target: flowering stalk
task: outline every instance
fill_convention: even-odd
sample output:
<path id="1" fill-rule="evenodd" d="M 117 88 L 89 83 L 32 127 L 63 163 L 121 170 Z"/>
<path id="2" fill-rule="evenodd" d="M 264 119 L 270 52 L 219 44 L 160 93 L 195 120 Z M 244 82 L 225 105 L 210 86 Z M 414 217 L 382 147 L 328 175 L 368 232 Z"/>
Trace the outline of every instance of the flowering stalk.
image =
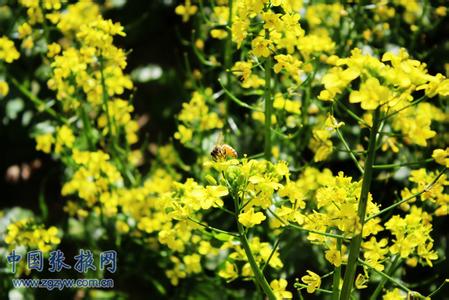
<path id="1" fill-rule="evenodd" d="M 427 298 L 417 292 L 413 291 L 403 284 L 403 283 L 387 274 L 374 268 L 361 259 L 359 259 L 360 264 L 361 264 L 367 267 L 379 275 L 387 280 L 391 281 L 391 282 L 405 291 L 410 295 L 413 295 L 413 298 L 422 299 L 427 299 Z"/>
<path id="2" fill-rule="evenodd" d="M 104 109 L 106 113 L 107 120 L 107 124 L 109 132 L 111 139 L 115 140 L 115 136 L 116 132 L 113 128 L 113 121 L 109 110 L 109 106 L 108 101 L 109 101 L 109 97 L 105 81 L 104 70 L 104 60 L 101 56 L 99 60 L 100 64 L 101 85 L 102 87 L 102 97 Z"/>
<path id="3" fill-rule="evenodd" d="M 271 76 L 272 60 L 270 56 L 266 60 L 264 68 L 265 68 L 265 96 L 264 94 L 265 102 L 265 141 L 264 156 L 266 160 L 271 160 L 271 120 L 273 103 L 271 97 Z"/>
<path id="4" fill-rule="evenodd" d="M 84 105 L 80 108 L 80 112 L 83 125 L 83 131 L 85 135 L 86 139 L 86 143 L 88 147 L 89 150 L 94 151 L 94 148 L 95 146 L 93 142 L 94 140 L 91 133 L 92 133 L 92 128 L 86 109 Z"/>
<path id="5" fill-rule="evenodd" d="M 341 265 L 338 265 L 340 266 L 334 268 L 333 279 L 333 286 L 332 293 L 333 291 L 332 298 L 334 300 L 338 300 L 340 293 L 340 289 L 341 269 Z M 341 251 L 342 240 L 341 239 L 337 239 L 337 250 L 340 251 Z"/>
<path id="6" fill-rule="evenodd" d="M 376 300 L 379 294 L 382 290 L 384 286 L 388 279 L 389 278 L 383 277 L 376 288 L 372 295 L 371 294 L 370 300 Z M 398 255 L 396 256 L 395 256 L 389 268 L 386 273 L 389 276 L 391 276 L 396 269 L 400 263 L 400 256 Z"/>
<path id="7" fill-rule="evenodd" d="M 275 300 L 276 298 L 271 288 L 262 272 L 259 267 L 253 255 L 245 233 L 243 226 L 238 222 L 238 228 L 240 236 L 240 240 L 249 262 L 252 270 L 255 276 L 257 282 L 262 288 L 269 300 Z"/>
<path id="8" fill-rule="evenodd" d="M 127 181 L 134 187 L 136 183 L 136 179 L 129 168 L 120 155 L 121 154 L 125 154 L 123 150 L 120 147 L 117 138 L 118 131 L 115 122 L 114 118 L 112 118 L 109 108 L 109 102 L 110 100 L 105 80 L 104 71 L 104 58 L 101 56 L 99 59 L 100 67 L 100 71 L 102 91 L 102 100 L 105 113 L 106 113 L 108 130 L 111 140 L 111 150 L 113 157 L 117 164 L 120 168 L 122 173 Z"/>
<path id="9" fill-rule="evenodd" d="M 228 22 L 227 20 L 228 33 L 225 44 L 224 59 L 224 65 L 226 72 L 226 86 L 229 91 L 231 88 L 232 70 L 231 72 L 233 54 L 232 47 L 232 31 L 233 5 L 233 0 L 228 0 Z M 226 114 L 230 113 L 229 112 L 229 104 L 230 96 L 226 93 Z"/>
<path id="10" fill-rule="evenodd" d="M 42 110 L 44 111 L 59 121 L 64 124 L 68 124 L 68 120 L 64 117 L 60 115 L 53 109 L 47 105 L 44 101 L 40 99 L 28 90 L 24 85 L 19 83 L 14 77 L 10 76 L 9 77 L 11 81 L 18 90 L 30 100 L 31 100 L 36 107 L 38 111 Z"/>
<path id="11" fill-rule="evenodd" d="M 345 300 L 351 299 L 350 298 L 356 272 L 357 262 L 359 256 L 362 239 L 362 233 L 365 220 L 366 209 L 368 200 L 368 196 L 371 184 L 376 146 L 376 139 L 379 127 L 380 115 L 380 109 L 378 108 L 374 111 L 373 124 L 371 128 L 368 147 L 368 150 L 362 182 L 362 186 L 358 208 L 358 215 L 360 222 L 360 230 L 355 237 L 351 240 L 348 260 L 345 272 L 342 290 L 340 299 Z"/>
<path id="12" fill-rule="evenodd" d="M 443 168 L 440 172 L 424 189 L 401 200 L 385 208 L 377 213 L 370 216 L 365 220 L 368 221 L 400 205 L 413 199 L 430 190 L 436 183 L 442 175 L 444 175 L 448 169 L 449 168 Z"/>
<path id="13" fill-rule="evenodd" d="M 248 241 L 247 239 L 246 232 L 243 226 L 238 219 L 241 208 L 240 207 L 241 202 L 238 200 L 240 199 L 237 195 L 237 193 L 232 193 L 232 197 L 234 201 L 235 217 L 236 221 L 241 244 L 244 250 L 251 268 L 255 276 L 255 280 L 265 293 L 269 300 L 276 300 L 276 297 L 273 292 L 268 282 L 262 272 L 258 264 L 255 259 Z M 227 180 L 228 187 L 232 187 Z M 243 195 L 241 198 L 244 199 Z"/>

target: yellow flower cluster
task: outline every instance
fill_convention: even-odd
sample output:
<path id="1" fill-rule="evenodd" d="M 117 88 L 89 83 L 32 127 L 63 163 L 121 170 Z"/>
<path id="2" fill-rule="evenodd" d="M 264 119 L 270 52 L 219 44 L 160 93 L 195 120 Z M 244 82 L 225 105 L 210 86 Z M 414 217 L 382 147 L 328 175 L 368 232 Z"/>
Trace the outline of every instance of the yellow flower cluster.
<path id="1" fill-rule="evenodd" d="M 329 4 L 321 3 L 317 3 L 307 7 L 305 18 L 312 31 L 318 31 L 323 28 L 327 28 L 329 27 L 334 28 L 340 26 L 340 20 L 341 14 L 344 8 L 340 3 Z"/>
<path id="2" fill-rule="evenodd" d="M 193 93 L 192 98 L 188 103 L 183 103 L 183 107 L 177 119 L 182 123 L 178 125 L 178 129 L 174 136 L 177 139 L 184 145 L 189 145 L 192 141 L 194 134 L 196 134 L 215 129 L 219 129 L 223 127 L 223 122 L 217 113 L 209 110 L 209 106 L 207 105 L 207 101 L 212 101 L 212 91 L 209 87 L 202 92 L 196 91 Z"/>
<path id="3" fill-rule="evenodd" d="M 52 70 L 52 76 L 47 83 L 49 88 L 56 92 L 56 97 L 61 103 L 66 113 L 77 113 L 79 118 L 83 119 L 83 111 L 89 111 L 89 118 L 97 118 L 104 134 L 117 135 L 123 132 L 129 145 L 137 142 L 137 122 L 131 119 L 130 114 L 133 108 L 123 100 L 113 98 L 123 95 L 125 91 L 133 88 L 133 84 L 129 76 L 123 72 L 126 65 L 126 55 L 124 50 L 113 45 L 113 37 L 118 36 L 126 36 L 120 24 L 102 18 L 98 5 L 91 1 L 82 1 L 69 5 L 63 9 L 62 4 L 66 1 L 45 1 L 41 6 L 38 1 L 20 1 L 20 4 L 27 8 L 30 19 L 18 28 L 19 38 L 29 38 L 35 25 L 37 29 L 45 18 L 51 21 L 67 40 L 47 44 L 49 63 Z M 9 62 L 19 57 L 12 42 L 2 38 L 0 45 L 4 42 L 8 55 L 5 59 Z M 49 152 L 50 137 L 47 135 L 39 140 L 45 152 Z"/>
<path id="4" fill-rule="evenodd" d="M 52 226 L 47 229 L 40 225 L 35 223 L 35 221 L 30 218 L 26 218 L 10 224 L 7 226 L 6 233 L 4 240 L 12 249 L 18 246 L 22 246 L 33 250 L 38 249 L 45 253 L 47 253 L 61 243 L 61 233 L 56 227 Z"/>
<path id="5" fill-rule="evenodd" d="M 272 124 L 278 124 L 278 126 L 283 126 L 283 123 L 279 124 L 277 120 L 285 120 L 285 125 L 289 128 L 297 128 L 300 122 L 299 116 L 301 113 L 301 102 L 297 101 L 297 99 L 294 100 L 286 99 L 282 93 L 276 93 L 274 96 L 273 103 L 274 113 L 272 116 Z M 263 124 L 265 120 L 265 116 L 263 112 L 259 111 L 254 111 L 251 116 L 255 120 Z"/>
<path id="6" fill-rule="evenodd" d="M 444 166 L 449 168 L 449 148 L 445 148 L 447 149 L 438 149 L 434 150 L 432 156 L 437 163 Z"/>
<path id="7" fill-rule="evenodd" d="M 360 49 L 354 49 L 350 57 L 340 59 L 336 57 L 327 60 L 336 65 L 323 76 L 322 82 L 326 88 L 319 94 L 319 99 L 326 101 L 333 101 L 347 89 L 351 87 L 351 83 L 360 80 L 359 88 L 350 91 L 349 103 L 360 103 L 362 109 L 370 111 L 380 107 L 387 114 L 392 114 L 392 129 L 402 131 L 404 142 L 427 146 L 427 140 L 435 136 L 436 132 L 430 129 L 433 120 L 441 122 L 448 120 L 442 111 L 429 103 L 420 103 L 416 106 L 410 105 L 414 98 L 414 93 L 423 90 L 428 98 L 436 95 L 445 96 L 449 95 L 448 85 L 449 81 L 440 74 L 433 76 L 427 73 L 426 65 L 416 60 L 410 59 L 408 53 L 402 48 L 397 55 L 391 52 L 385 53 L 380 60 L 372 56 L 363 54 Z"/>
<path id="8" fill-rule="evenodd" d="M 70 127 L 64 125 L 57 128 L 54 135 L 50 133 L 41 134 L 36 136 L 36 150 L 42 151 L 46 153 L 50 153 L 54 144 L 54 152 L 57 154 L 61 153 L 65 149 L 70 151 L 73 146 L 75 141 L 75 137 Z"/>
<path id="9" fill-rule="evenodd" d="M 106 111 L 99 116 L 97 120 L 98 128 L 104 129 L 101 131 L 105 137 L 109 131 L 109 124 L 108 115 L 111 120 L 114 126 L 111 126 L 112 133 L 115 137 L 118 134 L 119 127 L 124 129 L 127 142 L 131 145 L 138 142 L 138 137 L 137 132 L 139 128 L 137 121 L 132 119 L 131 113 L 134 111 L 134 107 L 127 101 L 119 98 L 115 98 L 107 103 L 107 107 Z"/>
<path id="10" fill-rule="evenodd" d="M 413 205 L 410 211 L 404 218 L 398 215 L 392 216 L 385 224 L 386 229 L 390 230 L 394 237 L 393 244 L 389 249 L 392 254 L 397 254 L 402 258 L 406 258 L 409 266 L 415 266 L 418 262 L 432 266 L 432 260 L 436 260 L 438 257 L 437 253 L 433 250 L 433 239 L 429 236 L 433 226 L 431 223 L 432 217 L 421 209 Z"/>
<path id="11" fill-rule="evenodd" d="M 123 180 L 117 168 L 111 163 L 109 154 L 99 151 L 94 152 L 80 151 L 75 149 L 73 152 L 73 160 L 77 166 L 76 171 L 67 183 L 65 183 L 61 191 L 62 195 L 68 195 L 75 194 L 80 198 L 86 201 L 89 206 L 93 206 L 97 201 L 108 202 L 103 194 L 109 190 L 110 186 L 120 186 Z"/>
<path id="12" fill-rule="evenodd" d="M 387 52 L 383 55 L 381 60 L 369 55 L 363 54 L 361 50 L 357 48 L 351 51 L 351 56 L 347 58 L 334 58 L 330 61 L 335 64 L 323 78 L 323 83 L 326 89 L 321 92 L 319 99 L 323 100 L 327 100 L 331 101 L 346 88 L 357 78 L 361 79 L 360 89 L 351 92 L 349 99 L 351 103 L 361 103 L 361 107 L 366 110 L 371 110 L 375 109 L 379 106 L 386 104 L 390 108 L 396 110 L 403 108 L 413 99 L 412 93 L 418 90 L 425 89 L 427 95 L 431 97 L 435 95 L 434 90 L 437 90 L 439 95 L 445 96 L 449 94 L 449 90 L 441 87 L 446 87 L 449 81 L 440 75 L 434 76 L 427 73 L 426 65 L 416 60 L 410 59 L 408 54 L 405 49 L 401 49 L 398 54 Z"/>
<path id="13" fill-rule="evenodd" d="M 8 37 L 4 36 L 0 37 L 0 60 L 2 60 L 6 62 L 7 63 L 11 63 L 15 60 L 17 60 L 20 56 L 20 54 L 15 47 L 14 42 L 9 39 L 8 38 Z"/>
<path id="14" fill-rule="evenodd" d="M 132 119 L 133 105 L 124 99 L 133 84 L 125 69 L 127 64 L 125 51 L 114 45 L 114 38 L 126 35 L 122 25 L 102 18 L 98 4 L 87 0 L 65 6 L 65 0 L 19 0 L 20 4 L 27 9 L 28 20 L 16 28 L 24 48 L 33 48 L 33 37 L 42 33 L 47 19 L 60 31 L 61 40 L 48 44 L 45 62 L 49 64 L 52 74 L 46 85 L 56 94 L 55 114 L 59 114 L 61 104 L 64 117 L 54 130 L 36 136 L 37 150 L 58 155 L 66 165 L 66 179 L 61 194 L 69 199 L 65 208 L 70 215 L 82 219 L 91 215 L 114 223 L 116 235 L 127 235 L 145 247 L 164 256 L 165 274 L 173 285 L 178 285 L 181 279 L 201 273 L 206 266 L 214 265 L 219 276 L 227 281 L 258 278 L 255 265 L 262 269 L 269 266 L 277 272 L 284 266 L 277 244 L 271 245 L 272 238 L 287 227 L 300 229 L 314 246 L 322 250 L 324 259 L 336 268 L 348 263 L 349 243 L 360 235 L 365 275 L 359 274 L 355 282 L 356 288 L 366 288 L 369 269 L 383 271 L 385 262 L 392 257 L 404 259 L 409 266 L 430 265 L 438 258 L 432 240 L 432 216 L 447 215 L 449 199 L 444 191 L 449 182 L 444 174 L 435 182 L 436 173 L 421 169 L 410 171 L 409 185 L 400 192 L 405 201 L 399 205 L 405 212 L 382 222 L 380 208 L 369 194 L 360 195 L 370 166 L 358 166 L 364 178 L 356 181 L 340 172 L 335 177 L 329 169 L 320 170 L 308 166 L 307 157 L 290 168 L 285 161 L 271 162 L 270 155 L 276 136 L 287 136 L 282 130 L 298 129 L 298 144 L 291 143 L 292 152 L 301 143 L 301 155 L 311 149 L 315 163 L 324 161 L 333 154 L 335 132 L 342 139 L 340 129 L 344 124 L 334 117 L 334 107 L 323 115 L 323 103 L 315 100 L 335 102 L 347 96 L 351 107 L 360 106 L 369 130 L 373 130 L 373 110 L 381 111 L 381 129 L 369 139 L 376 146 L 382 136 L 380 147 L 398 152 L 396 133 L 400 133 L 402 143 L 424 146 L 437 134 L 434 122 L 448 122 L 447 114 L 435 105 L 422 101 L 424 97 L 449 96 L 449 79 L 440 74 L 430 75 L 425 64 L 410 57 L 404 49 L 385 53 L 379 58 L 354 48 L 348 58 L 345 49 L 358 39 L 369 41 L 379 28 L 357 32 L 359 24 L 349 27 L 344 17 L 353 10 L 341 4 L 311 4 L 303 7 L 303 0 L 217 0 L 212 7 L 195 6 L 196 1 L 186 0 L 174 10 L 186 22 L 200 10 L 207 23 L 194 33 L 201 35 L 192 45 L 201 61 L 205 44 L 204 35 L 220 40 L 226 39 L 223 69 L 219 75 L 227 79 L 223 90 L 214 94 L 211 88 L 197 88 L 176 118 L 179 122 L 174 138 L 202 155 L 209 134 L 224 128 L 226 119 L 234 133 L 240 130 L 230 112 L 215 102 L 223 93 L 239 105 L 252 110 L 250 117 L 265 124 L 267 115 L 271 120 L 265 129 L 266 159 L 222 159 L 185 167 L 171 143 L 161 147 L 150 146 L 157 158 L 145 180 L 133 177 L 133 167 L 144 155 L 127 147 L 138 142 L 138 123 Z M 47 252 L 61 242 L 57 227 L 44 228 L 27 219 L 8 226 L 5 239 L 7 244 L 21 243 Z M 362 8 L 386 29 L 400 6 L 407 23 L 414 26 L 423 8 L 417 1 L 384 1 Z M 320 290 L 322 277 L 310 270 L 296 283 L 310 294 Z M 19 58 L 14 42 L 5 37 L 0 37 L 0 60 L 10 63 Z M 275 279 L 268 284 L 277 299 L 291 298 L 286 279 Z M 449 167 L 449 149 L 436 149 L 432 155 L 437 163 Z M 234 223 L 222 222 L 223 228 L 215 228 L 213 210 L 230 215 Z M 259 99 L 255 106 L 247 104 L 232 95 L 236 92 Z M 367 198 L 366 221 L 362 222 L 359 215 L 360 198 Z M 212 56 L 206 65 L 213 70 L 222 64 Z M 0 95 L 7 95 L 10 86 L 0 80 Z M 401 293 L 393 289 L 384 298 L 401 297 Z M 241 80 L 240 86 L 235 86 L 228 71 Z M 192 172 L 184 178 L 177 173 L 178 168 Z M 195 70 L 191 75 L 195 80 L 206 74 Z M 292 161 L 294 157 L 286 151 L 280 158 Z M 317 98 L 317 80 L 325 86 Z M 241 124 L 242 132 L 257 132 Z M 417 196 L 426 205 L 418 208 Z M 350 116 L 361 122 L 356 112 Z M 422 207 L 435 209 L 431 214 Z M 446 14 L 441 8 L 437 15 Z M 234 52 L 232 41 L 239 50 Z M 260 99 L 266 102 L 263 110 Z M 338 48 L 340 55 L 333 55 Z"/>
<path id="15" fill-rule="evenodd" d="M 427 140 L 436 136 L 436 132 L 430 128 L 432 121 L 443 122 L 447 122 L 447 118 L 443 111 L 429 103 L 419 103 L 419 104 L 410 108 L 402 110 L 393 117 L 392 126 L 394 130 L 400 131 L 403 135 L 403 139 L 406 144 L 416 144 L 420 146 L 427 146 Z"/>
<path id="16" fill-rule="evenodd" d="M 96 20 L 100 14 L 100 7 L 94 2 L 90 0 L 83 0 L 67 6 L 63 12 L 58 12 L 57 14 L 53 14 L 50 19 L 65 36 L 72 37 L 78 32 L 82 25 L 88 24 Z"/>
<path id="17" fill-rule="evenodd" d="M 241 245 L 231 240 L 231 241 L 224 243 L 220 250 L 229 252 L 223 267 L 219 272 L 218 275 L 228 281 L 232 281 L 238 277 L 249 278 L 253 277 L 254 275 L 244 250 Z M 256 261 L 259 265 L 263 265 L 267 263 L 271 267 L 275 269 L 282 269 L 283 264 L 279 257 L 279 253 L 277 250 L 273 252 L 272 246 L 266 242 L 261 242 L 259 237 L 255 237 L 249 240 L 249 245 L 252 251 Z"/>
<path id="18" fill-rule="evenodd" d="M 125 89 L 131 89 L 133 86 L 129 76 L 122 73 L 126 65 L 126 59 L 124 51 L 112 45 L 112 36 L 116 34 L 122 34 L 120 26 L 100 19 L 97 21 L 93 21 L 91 26 L 82 26 L 78 34 L 79 40 L 82 46 L 80 49 L 70 47 L 63 51 L 62 54 L 55 56 L 51 65 L 53 69 L 53 76 L 48 83 L 49 87 L 57 92 L 57 99 L 62 101 L 66 109 L 73 109 L 79 107 L 80 103 L 78 93 L 83 92 L 88 100 L 94 107 L 99 105 L 104 101 L 104 97 L 118 96 L 124 93 Z M 103 86 L 107 89 L 103 92 Z"/>
<path id="19" fill-rule="evenodd" d="M 328 158 L 332 154 L 333 148 L 333 143 L 331 139 L 332 135 L 334 134 L 336 129 L 344 125 L 344 122 L 338 122 L 335 117 L 329 114 L 326 119 L 322 118 L 318 118 L 317 122 L 313 128 L 312 133 L 312 139 L 310 140 L 309 147 L 314 153 L 314 162 L 322 161 Z"/>
<path id="20" fill-rule="evenodd" d="M 404 188 L 401 192 L 401 196 L 403 199 L 408 198 L 422 191 L 425 191 L 419 195 L 420 201 L 425 201 L 427 206 L 435 208 L 433 212 L 434 216 L 446 216 L 449 212 L 449 196 L 445 191 L 445 187 L 449 185 L 449 181 L 444 173 L 435 183 L 434 180 L 437 176 L 437 172 L 428 171 L 423 168 L 415 170 L 411 171 L 410 174 L 409 180 L 412 184 L 412 188 Z M 404 203 L 400 206 L 403 210 L 408 211 L 410 210 L 411 203 L 417 202 L 414 196 L 410 201 Z M 440 151 L 436 150 L 433 152 L 437 154 L 438 155 Z M 441 160 L 438 157 L 437 162 Z"/>

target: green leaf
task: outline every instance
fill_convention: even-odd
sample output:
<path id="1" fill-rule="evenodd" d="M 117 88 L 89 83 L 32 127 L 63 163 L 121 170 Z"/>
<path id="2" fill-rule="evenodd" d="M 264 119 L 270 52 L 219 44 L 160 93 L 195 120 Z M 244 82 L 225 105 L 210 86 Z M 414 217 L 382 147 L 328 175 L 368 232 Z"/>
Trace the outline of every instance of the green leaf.
<path id="1" fill-rule="evenodd" d="M 232 236 L 228 234 L 222 233 L 212 232 L 214 238 L 216 238 L 216 239 L 224 242 L 228 241 L 232 239 Z"/>

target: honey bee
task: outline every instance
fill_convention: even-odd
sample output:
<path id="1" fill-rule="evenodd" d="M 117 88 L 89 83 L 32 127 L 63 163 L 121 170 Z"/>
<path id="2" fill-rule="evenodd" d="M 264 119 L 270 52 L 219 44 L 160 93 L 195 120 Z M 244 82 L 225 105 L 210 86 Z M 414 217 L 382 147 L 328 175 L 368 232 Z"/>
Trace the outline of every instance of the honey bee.
<path id="1" fill-rule="evenodd" d="M 221 143 L 217 143 L 216 145 L 210 153 L 212 157 L 215 161 L 222 160 L 224 160 L 228 158 L 237 158 L 238 154 L 234 148 L 227 144 Z"/>

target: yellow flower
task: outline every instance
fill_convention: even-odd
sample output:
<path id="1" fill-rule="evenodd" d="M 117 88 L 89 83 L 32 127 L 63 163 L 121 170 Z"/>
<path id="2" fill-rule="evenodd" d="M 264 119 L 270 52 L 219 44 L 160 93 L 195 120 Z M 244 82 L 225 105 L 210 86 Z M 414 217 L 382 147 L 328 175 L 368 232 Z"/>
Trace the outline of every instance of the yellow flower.
<path id="1" fill-rule="evenodd" d="M 249 78 L 251 74 L 252 64 L 251 62 L 239 61 L 235 63 L 232 69 L 232 71 L 235 75 L 239 76 L 242 81 L 245 82 Z"/>
<path id="2" fill-rule="evenodd" d="M 40 224 L 36 224 L 34 220 L 30 218 L 26 218 L 18 221 L 7 226 L 6 234 L 4 239 L 6 243 L 12 246 L 23 246 L 29 249 L 38 249 L 46 253 L 52 249 L 61 242 L 60 235 L 58 228 L 53 226 L 47 229 L 46 229 Z"/>
<path id="3" fill-rule="evenodd" d="M 336 249 L 330 249 L 325 252 L 325 258 L 330 262 L 336 267 L 339 267 L 341 264 L 342 260 L 340 251 Z"/>
<path id="4" fill-rule="evenodd" d="M 65 0 L 44 0 L 43 3 L 44 8 L 48 10 L 57 10 L 61 9 L 62 3 L 63 2 L 67 1 Z"/>
<path id="5" fill-rule="evenodd" d="M 61 46 L 59 44 L 55 43 L 52 43 L 48 45 L 47 50 L 48 50 L 47 55 L 49 57 L 53 57 L 60 53 L 61 49 Z"/>
<path id="6" fill-rule="evenodd" d="M 283 279 L 278 279 L 280 280 L 274 279 L 276 280 L 271 281 L 270 286 L 271 287 L 276 298 L 281 300 L 284 299 L 291 299 L 292 297 L 292 293 L 288 291 L 286 291 L 287 284 L 288 284 L 287 280 Z"/>
<path id="7" fill-rule="evenodd" d="M 435 13 L 439 16 L 442 17 L 446 16 L 447 12 L 447 7 L 444 6 L 440 6 L 435 9 Z"/>
<path id="8" fill-rule="evenodd" d="M 358 289 L 362 289 L 367 288 L 368 278 L 367 278 L 362 274 L 358 274 L 355 281 L 355 287 Z"/>
<path id="9" fill-rule="evenodd" d="M 178 139 L 183 144 L 190 142 L 193 136 L 193 131 L 189 128 L 183 125 L 179 125 L 178 127 L 178 131 L 174 134 L 175 139 Z"/>
<path id="10" fill-rule="evenodd" d="M 432 266 L 432 260 L 436 260 L 438 257 L 437 253 L 433 250 L 433 240 L 430 234 L 432 229 L 431 216 L 421 208 L 412 205 L 410 212 L 403 218 L 398 215 L 394 215 L 385 224 L 385 228 L 391 231 L 391 232 L 395 238 L 393 244 L 390 248 L 390 253 L 399 255 L 403 258 L 406 258 L 416 253 L 421 259 L 421 264 Z"/>
<path id="11" fill-rule="evenodd" d="M 185 269 L 187 273 L 200 273 L 202 269 L 201 266 L 201 256 L 197 254 L 193 254 L 191 255 L 187 255 L 183 257 L 183 261 L 185 265 Z"/>
<path id="12" fill-rule="evenodd" d="M 184 22 L 188 22 L 188 21 L 192 15 L 194 15 L 197 11 L 197 6 L 193 5 L 192 5 L 190 0 L 186 0 L 184 5 L 178 5 L 175 9 L 175 13 L 182 16 L 183 23 Z"/>
<path id="13" fill-rule="evenodd" d="M 56 153 L 60 153 L 62 149 L 63 146 L 70 148 L 74 145 L 75 138 L 72 131 L 68 126 L 64 125 L 57 129 L 56 137 L 55 150 Z"/>
<path id="14" fill-rule="evenodd" d="M 20 54 L 15 47 L 14 43 L 6 37 L 2 36 L 0 39 L 0 60 L 4 60 L 5 62 L 10 63 L 19 58 Z"/>
<path id="15" fill-rule="evenodd" d="M 32 30 L 31 26 L 27 23 L 26 22 L 22 24 L 18 27 L 18 30 L 19 38 L 22 39 L 27 36 L 32 34 Z"/>
<path id="16" fill-rule="evenodd" d="M 247 36 L 250 23 L 248 19 L 244 18 L 237 17 L 233 20 L 231 29 L 232 33 L 232 39 L 236 44 L 237 42 L 237 47 L 240 48 L 241 44 L 245 39 Z"/>
<path id="17" fill-rule="evenodd" d="M 225 30 L 219 29 L 213 29 L 210 31 L 211 37 L 212 37 L 216 39 L 224 39 L 226 38 L 228 34 Z"/>
<path id="18" fill-rule="evenodd" d="M 384 294 L 382 299 L 385 300 L 403 300 L 407 299 L 407 294 L 399 289 L 397 288 L 394 289 L 389 291 L 388 291 Z"/>
<path id="19" fill-rule="evenodd" d="M 25 49 L 32 49 L 34 45 L 34 42 L 32 36 L 29 36 L 25 38 L 22 43 L 22 47 Z"/>
<path id="20" fill-rule="evenodd" d="M 36 138 L 36 144 L 37 142 L 36 149 L 36 150 L 40 151 L 39 150 L 44 152 L 45 153 L 50 153 L 51 151 L 51 147 L 54 141 L 54 139 L 52 135 L 50 134 L 41 134 L 43 135 L 38 135 Z"/>
<path id="21" fill-rule="evenodd" d="M 433 151 L 432 158 L 439 164 L 444 166 L 449 167 L 449 157 L 448 159 L 449 153 L 449 147 L 444 150 L 442 149 L 436 149 Z"/>
<path id="22" fill-rule="evenodd" d="M 307 283 L 307 292 L 309 293 L 313 293 L 317 290 L 316 289 L 320 288 L 321 283 L 321 279 L 319 275 L 309 270 L 307 270 L 308 275 L 303 276 L 301 279 L 306 285 Z"/>
<path id="23" fill-rule="evenodd" d="M 288 54 L 288 55 L 279 54 L 274 57 L 277 62 L 274 66 L 273 69 L 275 73 L 279 73 L 280 72 L 284 69 L 295 81 L 300 82 L 300 68 L 302 64 L 303 63 L 293 56 Z"/>
<path id="24" fill-rule="evenodd" d="M 2 80 L 0 80 L 0 97 L 5 97 L 9 92 L 9 86 L 6 81 Z"/>
<path id="25" fill-rule="evenodd" d="M 240 213 L 238 219 L 239 222 L 246 227 L 252 227 L 258 224 L 259 224 L 266 219 L 266 216 L 261 212 L 259 212 L 255 213 L 253 207 L 252 207 L 243 213 Z"/>
<path id="26" fill-rule="evenodd" d="M 349 83 L 360 75 L 357 71 L 350 69 L 343 70 L 339 66 L 331 69 L 328 73 L 324 75 L 322 81 L 326 89 L 322 91 L 317 98 L 323 101 L 332 101 L 337 94 L 342 92 L 346 88 Z"/>
<path id="27" fill-rule="evenodd" d="M 266 81 L 255 74 L 251 74 L 249 78 L 241 84 L 243 88 L 247 89 L 254 88 L 252 89 L 256 89 L 259 87 L 264 85 Z"/>
<path id="28" fill-rule="evenodd" d="M 390 90 L 386 87 L 382 86 L 377 78 L 370 78 L 362 83 L 359 91 L 353 91 L 350 95 L 349 99 L 350 103 L 361 103 L 361 107 L 366 110 L 374 110 L 380 105 L 390 100 L 392 96 Z"/>
<path id="29" fill-rule="evenodd" d="M 226 260 L 224 268 L 219 271 L 218 274 L 219 276 L 223 278 L 228 282 L 229 282 L 237 278 L 238 276 L 237 268 L 236 268 L 235 264 L 232 263 Z"/>
<path id="30" fill-rule="evenodd" d="M 261 36 L 259 36 L 254 39 L 253 39 L 251 44 L 254 55 L 261 57 L 266 57 L 270 56 L 271 52 L 270 49 L 270 45 L 272 44 L 271 40 L 268 40 Z"/>
<path id="31" fill-rule="evenodd" d="M 130 229 L 129 224 L 122 220 L 117 220 L 115 224 L 115 229 L 116 227 L 117 232 L 124 234 L 128 233 Z"/>

